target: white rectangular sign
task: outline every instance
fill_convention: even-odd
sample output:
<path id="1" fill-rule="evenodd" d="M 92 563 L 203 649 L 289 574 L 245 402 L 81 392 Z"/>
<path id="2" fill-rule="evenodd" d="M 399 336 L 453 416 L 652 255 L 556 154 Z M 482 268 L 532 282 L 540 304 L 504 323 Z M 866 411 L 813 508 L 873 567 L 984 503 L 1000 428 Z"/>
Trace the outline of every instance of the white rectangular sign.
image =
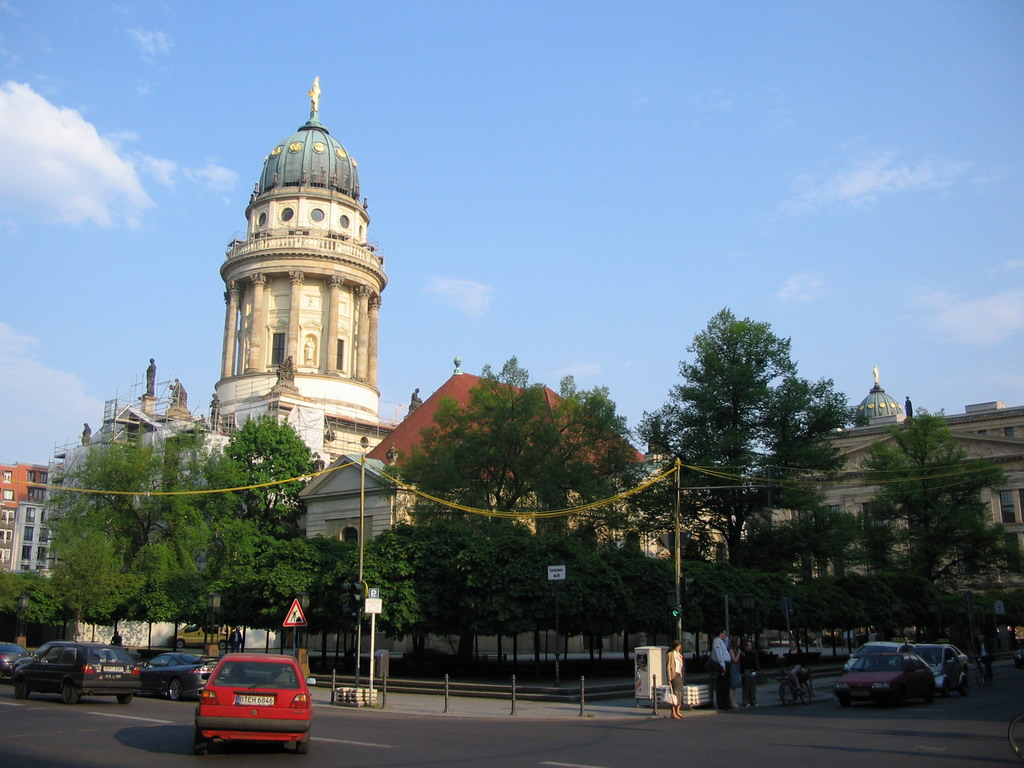
<path id="1" fill-rule="evenodd" d="M 382 611 L 382 598 L 367 597 L 364 602 L 364 613 L 369 614 L 380 614 Z"/>
<path id="2" fill-rule="evenodd" d="M 552 565 L 547 567 L 548 579 L 550 581 L 561 581 L 566 580 L 566 565 Z"/>

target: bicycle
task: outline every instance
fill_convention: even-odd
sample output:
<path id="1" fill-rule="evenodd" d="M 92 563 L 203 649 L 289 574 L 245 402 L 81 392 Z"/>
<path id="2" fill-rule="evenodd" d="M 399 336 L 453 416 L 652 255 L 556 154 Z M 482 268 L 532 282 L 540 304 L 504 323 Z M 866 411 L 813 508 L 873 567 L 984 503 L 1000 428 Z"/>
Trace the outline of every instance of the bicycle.
<path id="1" fill-rule="evenodd" d="M 778 690 L 781 703 L 786 706 L 793 706 L 797 700 L 808 706 L 813 698 L 813 687 L 809 671 L 805 668 L 800 669 L 797 682 L 794 686 L 792 678 L 792 666 L 783 666 L 776 678 L 780 681 Z"/>
<path id="2" fill-rule="evenodd" d="M 992 677 L 991 664 L 986 664 L 982 661 L 982 657 L 978 656 L 975 660 L 975 664 L 974 673 L 976 682 L 980 686 L 988 685 L 992 683 Z"/>
<path id="3" fill-rule="evenodd" d="M 1018 714 L 1010 723 L 1008 729 L 1008 739 L 1011 747 L 1020 760 L 1024 760 L 1024 714 Z"/>

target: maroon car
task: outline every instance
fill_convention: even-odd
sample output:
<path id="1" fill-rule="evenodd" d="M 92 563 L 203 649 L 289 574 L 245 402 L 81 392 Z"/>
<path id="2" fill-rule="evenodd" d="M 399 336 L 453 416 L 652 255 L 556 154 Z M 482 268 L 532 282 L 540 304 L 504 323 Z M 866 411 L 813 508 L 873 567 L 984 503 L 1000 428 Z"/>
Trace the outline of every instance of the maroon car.
<path id="1" fill-rule="evenodd" d="M 833 687 L 834 693 L 840 704 L 845 707 L 856 701 L 885 702 L 900 706 L 906 698 L 922 698 L 928 702 L 933 701 L 935 693 L 935 677 L 930 667 L 920 657 L 913 653 L 869 654 L 856 659 L 849 670 L 836 680 Z"/>

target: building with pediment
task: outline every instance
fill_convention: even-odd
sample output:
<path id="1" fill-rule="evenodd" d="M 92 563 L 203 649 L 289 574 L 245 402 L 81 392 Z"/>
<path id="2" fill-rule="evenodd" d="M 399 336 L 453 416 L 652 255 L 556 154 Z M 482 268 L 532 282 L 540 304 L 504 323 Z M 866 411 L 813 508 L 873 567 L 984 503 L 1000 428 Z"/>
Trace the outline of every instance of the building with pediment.
<path id="1" fill-rule="evenodd" d="M 990 511 L 990 522 L 1003 525 L 1007 536 L 1014 539 L 1018 547 L 1024 550 L 1024 406 L 1008 407 L 1001 400 L 965 406 L 965 413 L 942 415 L 956 441 L 964 450 L 966 459 L 984 459 L 1000 467 L 1006 475 L 1005 486 L 985 490 L 982 496 Z M 842 431 L 833 438 L 833 442 L 847 461 L 841 481 L 824 487 L 826 502 L 832 510 L 862 515 L 879 489 L 866 481 L 866 474 L 861 471 L 867 450 L 873 445 L 892 439 L 889 430 L 912 415 L 909 397 L 902 408 L 879 386 L 876 370 L 875 386 L 858 408 L 858 415 L 863 414 L 867 424 Z"/>

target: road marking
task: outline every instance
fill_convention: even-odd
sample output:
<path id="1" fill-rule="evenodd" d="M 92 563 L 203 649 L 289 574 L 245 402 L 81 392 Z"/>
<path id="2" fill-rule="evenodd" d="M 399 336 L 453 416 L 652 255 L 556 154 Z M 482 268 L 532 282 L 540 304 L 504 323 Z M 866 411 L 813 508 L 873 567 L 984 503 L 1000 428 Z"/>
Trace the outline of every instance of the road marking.
<path id="1" fill-rule="evenodd" d="M 21 707 L 25 705 L 19 703 L 13 702 L 0 701 L 0 705 L 16 707 Z"/>
<path id="2" fill-rule="evenodd" d="M 542 762 L 541 765 L 556 766 L 562 768 L 605 768 L 604 766 L 600 766 L 585 764 L 580 764 L 557 762 L 549 761 L 547 762 Z"/>
<path id="3" fill-rule="evenodd" d="M 124 715 L 92 711 L 88 711 L 87 714 L 105 717 L 124 719 L 148 722 L 159 724 L 174 724 L 176 721 L 152 718 Z"/>
<path id="4" fill-rule="evenodd" d="M 349 740 L 336 739 L 321 737 L 310 737 L 314 741 L 321 741 L 325 742 L 358 746 L 381 748 L 394 748 L 395 745 L 382 744 Z"/>

